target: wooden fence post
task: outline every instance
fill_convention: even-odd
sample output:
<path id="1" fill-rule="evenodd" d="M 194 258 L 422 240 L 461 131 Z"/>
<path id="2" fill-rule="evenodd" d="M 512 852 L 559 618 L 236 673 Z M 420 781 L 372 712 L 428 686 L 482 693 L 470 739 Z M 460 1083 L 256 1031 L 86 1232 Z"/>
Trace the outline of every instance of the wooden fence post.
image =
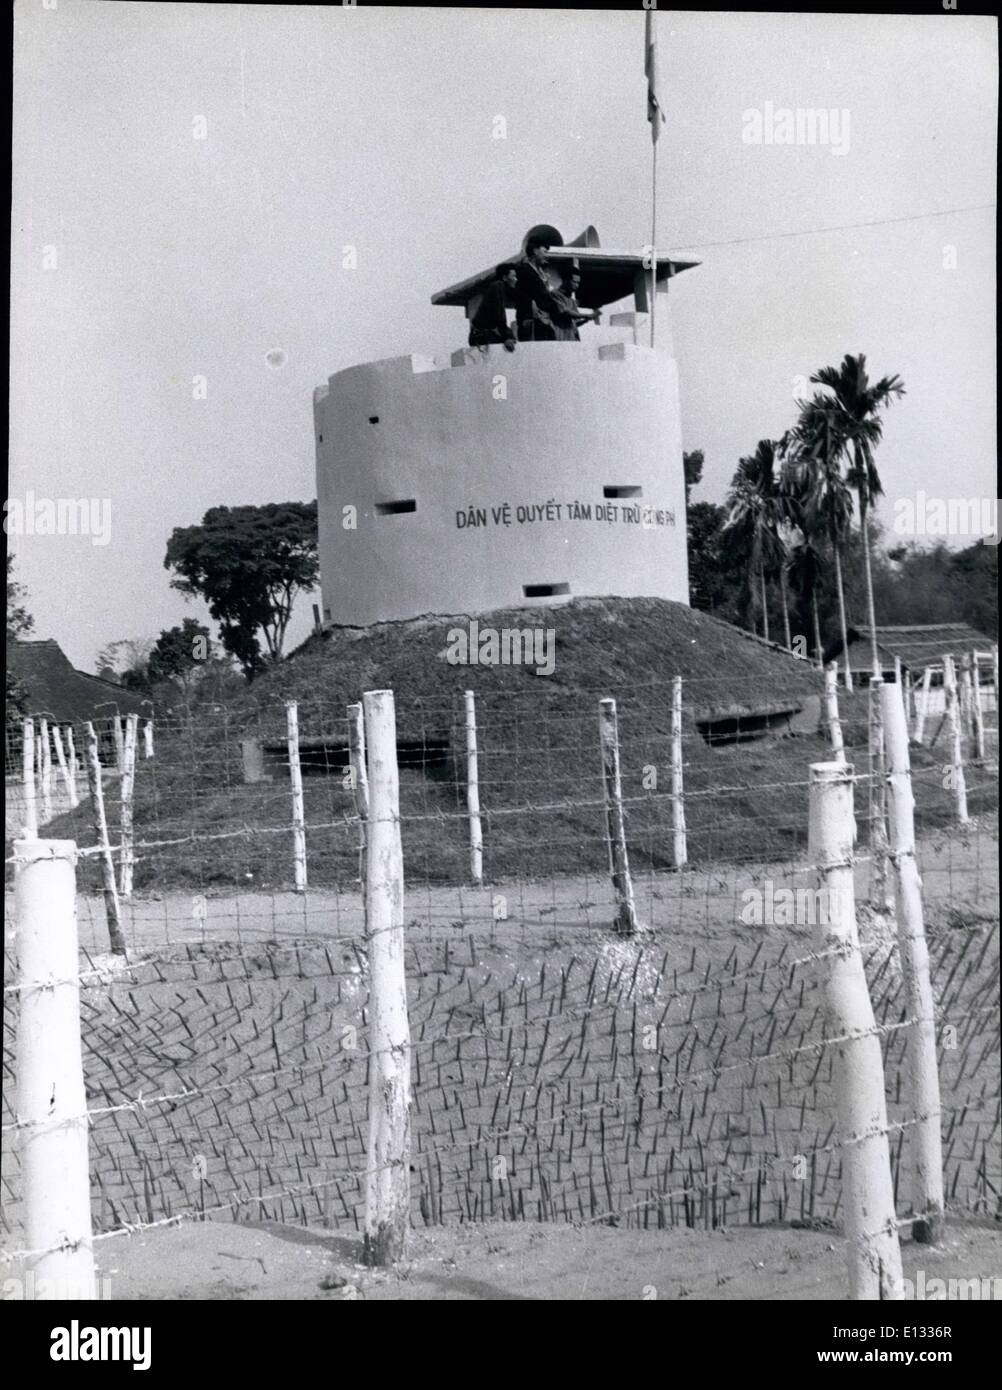
<path id="1" fill-rule="evenodd" d="M 917 710 L 916 689 L 917 683 L 914 668 L 908 667 L 905 674 L 905 689 L 907 693 L 906 714 L 909 732 L 911 738 L 911 731 L 914 729 L 917 717 Z"/>
<path id="2" fill-rule="evenodd" d="M 994 700 L 996 717 L 996 730 L 1000 727 L 999 682 L 999 658 L 998 645 L 993 643 L 992 650 L 992 679 Z"/>
<path id="3" fill-rule="evenodd" d="M 26 1258 L 35 1289 L 45 1279 L 46 1298 L 91 1300 L 96 1296 L 90 1205 L 87 1106 L 82 1065 L 75 875 L 76 845 L 72 840 L 46 840 L 18 839 L 14 844 L 19 1002 L 16 1114 L 18 1119 L 26 1249 L 46 1252 Z"/>
<path id="4" fill-rule="evenodd" d="M 359 880 L 364 896 L 367 835 L 366 827 L 369 814 L 369 788 L 366 764 L 366 751 L 363 707 L 360 702 L 347 705 L 349 752 L 349 764 L 353 793 L 360 826 L 359 863 Z"/>
<path id="5" fill-rule="evenodd" d="M 52 789 L 52 768 L 48 721 L 42 717 L 39 724 L 39 744 L 38 748 L 39 758 L 40 784 L 43 821 L 48 822 L 53 818 Z"/>
<path id="6" fill-rule="evenodd" d="M 964 652 L 961 656 L 960 685 L 960 704 L 962 733 L 964 737 L 972 738 L 974 730 L 973 707 L 973 695 L 971 674 L 972 660 L 970 652 Z"/>
<path id="7" fill-rule="evenodd" d="M 961 722 L 958 706 L 957 682 L 953 655 L 945 654 L 943 658 L 946 709 L 945 713 L 951 735 L 951 763 L 949 771 L 950 783 L 954 793 L 957 822 L 966 825 L 970 818 L 968 812 L 963 757 Z"/>
<path id="8" fill-rule="evenodd" d="M 914 738 L 915 745 L 920 746 L 923 741 L 925 724 L 929 707 L 932 676 L 932 667 L 927 665 L 924 670 L 922 679 L 921 690 L 918 700 Z"/>
<path id="9" fill-rule="evenodd" d="M 73 730 L 72 725 L 66 725 L 66 752 L 69 775 L 69 782 L 71 805 L 75 807 L 80 804 L 77 788 L 77 775 L 78 769 Z"/>
<path id="10" fill-rule="evenodd" d="M 616 702 L 610 698 L 600 699 L 600 735 L 608 840 L 616 907 L 615 929 L 621 934 L 634 935 L 638 929 L 633 890 L 628 859 L 622 798 Z"/>
<path id="11" fill-rule="evenodd" d="M 385 1266 L 400 1260 L 405 1254 L 410 1216 L 410 1040 L 405 978 L 404 887 L 400 826 L 395 711 L 392 690 L 364 692 L 363 701 L 368 762 L 370 810 L 365 894 L 370 996 L 367 1178 L 365 1212 L 364 1257 L 367 1264 Z"/>
<path id="12" fill-rule="evenodd" d="M 120 910 L 113 859 L 109 840 L 103 793 L 102 776 L 97 735 L 93 723 L 89 722 L 85 725 L 87 738 L 87 766 L 89 789 L 92 805 L 94 830 L 101 850 L 101 859 L 103 888 L 111 951 L 125 956 L 126 948 L 121 929 Z"/>
<path id="13" fill-rule="evenodd" d="M 834 1048 L 834 1076 L 842 1170 L 850 1297 L 854 1300 L 902 1299 L 902 1271 L 890 1160 L 882 1055 L 858 940 L 852 860 L 855 827 L 853 808 L 853 768 L 845 763 L 828 762 L 810 766 L 809 855 L 817 875 L 819 910 L 814 913 L 814 949 L 818 953 L 829 1036 L 847 1040 L 829 1044 Z"/>
<path id="14" fill-rule="evenodd" d="M 971 652 L 971 674 L 972 678 L 971 695 L 971 701 L 973 732 L 975 745 L 975 757 L 978 762 L 983 762 L 985 758 L 985 732 L 979 664 L 977 658 L 977 652 Z"/>
<path id="15" fill-rule="evenodd" d="M 154 741 L 153 718 L 147 718 L 144 722 L 143 726 L 144 748 L 144 758 L 148 759 L 154 757 Z"/>
<path id="16" fill-rule="evenodd" d="M 22 728 L 22 784 L 24 800 L 24 831 L 27 836 L 37 836 L 38 828 L 35 771 L 35 740 L 34 719 L 24 718 Z"/>
<path id="17" fill-rule="evenodd" d="M 307 873 L 305 817 L 299 747 L 298 706 L 296 701 L 286 701 L 287 721 L 287 743 L 292 802 L 292 820 L 295 892 L 305 892 L 307 885 Z"/>
<path id="18" fill-rule="evenodd" d="M 116 753 L 116 770 L 120 777 L 124 771 L 124 735 L 120 716 L 116 713 L 112 718 L 112 728 Z"/>
<path id="19" fill-rule="evenodd" d="M 465 716 L 466 780 L 467 807 L 469 820 L 470 864 L 471 881 L 474 886 L 483 886 L 483 846 L 480 810 L 475 692 L 468 690 L 464 694 Z"/>
<path id="20" fill-rule="evenodd" d="M 892 908 L 888 885 L 888 863 L 886 762 L 881 700 L 884 683 L 881 676 L 872 676 L 869 687 L 869 771 L 868 786 L 869 842 L 872 858 L 870 903 L 875 910 L 884 912 Z"/>
<path id="21" fill-rule="evenodd" d="M 681 676 L 675 676 L 672 685 L 671 748 L 671 799 L 673 834 L 673 861 L 676 869 L 682 869 L 687 863 L 687 834 L 684 803 L 684 786 L 682 680 Z"/>
<path id="22" fill-rule="evenodd" d="M 57 763 L 67 795 L 68 805 L 72 809 L 78 806 L 78 799 L 76 794 L 75 779 L 71 774 L 64 749 L 59 725 L 52 725 L 51 735 L 56 754 Z"/>
<path id="23" fill-rule="evenodd" d="M 127 715 L 124 740 L 122 773 L 120 787 L 120 821 L 121 843 L 119 877 L 120 896 L 129 900 L 133 891 L 134 857 L 133 807 L 137 745 L 138 715 L 134 714 Z"/>
<path id="24" fill-rule="evenodd" d="M 890 842 L 894 870 L 898 944 L 905 989 L 906 1015 L 918 1021 L 906 1034 L 906 1059 L 908 1102 L 913 1123 L 908 1141 L 912 1156 L 912 1207 L 922 1218 L 913 1223 L 913 1238 L 917 1243 L 936 1244 L 941 1234 L 944 1204 L 940 1092 L 937 1061 L 935 1007 L 924 926 L 921 884 L 915 852 L 913 795 L 905 709 L 894 686 L 882 690 L 888 763 Z"/>
<path id="25" fill-rule="evenodd" d="M 845 763 L 845 755 L 838 703 L 838 663 L 832 660 L 825 669 L 825 710 L 834 761 Z"/>

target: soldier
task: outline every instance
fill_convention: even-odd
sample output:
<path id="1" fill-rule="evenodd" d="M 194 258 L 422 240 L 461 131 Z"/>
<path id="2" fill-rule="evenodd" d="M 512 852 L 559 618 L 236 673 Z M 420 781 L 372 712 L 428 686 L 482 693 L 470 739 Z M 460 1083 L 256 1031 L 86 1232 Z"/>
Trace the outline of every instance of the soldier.
<path id="1" fill-rule="evenodd" d="M 578 329 L 580 324 L 588 322 L 598 322 L 600 318 L 600 310 L 581 310 L 576 297 L 581 281 L 580 270 L 573 264 L 567 274 L 561 289 L 552 291 L 552 296 L 558 306 L 553 316 L 556 338 L 560 341 L 580 341 Z"/>
<path id="2" fill-rule="evenodd" d="M 517 286 L 517 269 L 511 262 L 496 266 L 495 278 L 487 288 L 470 322 L 469 346 L 487 346 L 493 344 L 502 344 L 509 353 L 515 350 L 516 342 L 515 334 L 507 319 L 506 308 L 509 294 L 514 294 Z"/>
<path id="3" fill-rule="evenodd" d="M 552 316 L 559 306 L 553 296 L 546 274 L 546 260 L 545 255 L 548 245 L 542 241 L 531 241 L 526 246 L 526 260 L 517 266 L 516 317 L 519 341 L 553 341 L 557 337 Z"/>

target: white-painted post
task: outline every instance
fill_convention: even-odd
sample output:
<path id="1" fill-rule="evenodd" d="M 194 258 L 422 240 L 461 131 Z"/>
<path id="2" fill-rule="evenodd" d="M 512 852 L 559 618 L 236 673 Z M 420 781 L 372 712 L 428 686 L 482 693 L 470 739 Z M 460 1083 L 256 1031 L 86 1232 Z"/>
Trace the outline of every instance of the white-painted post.
<path id="1" fill-rule="evenodd" d="M 347 705 L 349 749 L 349 766 L 353 793 L 360 824 L 359 869 L 359 879 L 364 894 L 367 835 L 366 828 L 369 813 L 369 788 L 366 764 L 366 753 L 363 706 L 360 702 Z"/>
<path id="2" fill-rule="evenodd" d="M 480 811 L 475 691 L 467 690 L 464 695 L 465 711 L 466 779 L 467 806 L 469 821 L 470 861 L 471 882 L 475 887 L 483 884 L 483 847 Z"/>
<path id="3" fill-rule="evenodd" d="M 888 875 L 888 847 L 886 813 L 887 808 L 886 763 L 882 714 L 882 692 L 884 684 L 882 677 L 874 675 L 869 684 L 869 774 L 868 785 L 869 841 L 871 853 L 871 906 L 878 911 L 889 911 L 894 906 L 889 894 Z"/>
<path id="4" fill-rule="evenodd" d="M 77 779 L 78 767 L 72 725 L 66 725 L 66 750 L 69 774 L 69 782 L 71 805 L 75 807 L 80 804 L 77 788 Z"/>
<path id="5" fill-rule="evenodd" d="M 909 731 L 909 737 L 911 737 L 911 730 L 914 729 L 917 716 L 916 687 L 916 676 L 913 668 L 907 668 L 905 675 L 905 690 L 907 694 L 906 715 Z"/>
<path id="6" fill-rule="evenodd" d="M 915 744 L 919 746 L 923 743 L 925 724 L 928 712 L 933 671 L 931 666 L 926 666 L 923 673 L 921 691 L 918 702 L 914 740 Z"/>
<path id="7" fill-rule="evenodd" d="M 120 777 L 124 769 L 124 734 L 120 715 L 114 714 L 112 721 L 112 726 L 116 752 L 116 769 Z"/>
<path id="8" fill-rule="evenodd" d="M 925 1244 L 936 1244 L 942 1230 L 944 1202 L 940 1091 L 938 1073 L 934 1000 L 924 922 L 920 875 L 915 855 L 914 804 L 905 710 L 895 687 L 886 687 L 882 692 L 888 765 L 890 846 L 894 871 L 898 943 L 904 983 L 906 1016 L 919 1021 L 906 1031 L 906 1067 L 909 1113 L 913 1120 L 908 1141 L 912 1157 L 912 1208 L 922 1217 L 912 1225 L 913 1240 Z"/>
<path id="9" fill-rule="evenodd" d="M 983 762 L 985 758 L 985 733 L 980 674 L 980 667 L 978 661 L 978 653 L 972 652 L 972 707 L 973 729 L 975 745 L 975 756 L 978 762 Z"/>
<path id="10" fill-rule="evenodd" d="M 401 842 L 395 712 L 392 690 L 364 692 L 363 699 L 368 764 L 370 809 L 365 894 L 370 993 L 369 1006 L 369 1105 L 364 1246 L 365 1262 L 371 1265 L 388 1266 L 404 1258 L 410 1221 L 410 1039 L 405 977 L 404 886 Z"/>
<path id="11" fill-rule="evenodd" d="M 24 833 L 28 836 L 37 836 L 38 828 L 35 771 L 35 733 L 33 718 L 24 718 L 22 728 L 22 784 L 24 800 Z"/>
<path id="12" fill-rule="evenodd" d="M 307 885 L 307 873 L 305 817 L 299 747 L 298 706 L 297 701 L 286 701 L 287 721 L 287 742 L 292 804 L 292 820 L 295 892 L 305 892 Z"/>
<path id="13" fill-rule="evenodd" d="M 36 725 L 34 743 L 34 755 L 35 761 L 34 780 L 36 791 L 36 802 L 40 827 L 45 824 L 44 803 L 42 799 L 42 773 L 43 755 L 41 739 L 41 726 L 39 721 Z"/>
<path id="14" fill-rule="evenodd" d="M 627 851 L 622 796 L 616 702 L 613 698 L 600 699 L 600 736 L 608 838 L 616 907 L 615 929 L 622 935 L 634 935 L 638 929 L 635 904 Z"/>
<path id="15" fill-rule="evenodd" d="M 996 715 L 996 727 L 1000 728 L 1000 714 L 1001 714 L 999 702 L 999 653 L 997 644 L 993 644 L 992 649 L 992 679 L 995 709 Z"/>
<path id="16" fill-rule="evenodd" d="M 57 763 L 67 796 L 68 804 L 71 809 L 78 805 L 78 799 L 76 795 L 75 778 L 71 776 L 70 768 L 65 753 L 60 729 L 58 725 L 52 725 L 51 735 L 56 754 Z"/>
<path id="17" fill-rule="evenodd" d="M 903 1297 L 902 1270 L 890 1159 L 882 1054 L 858 941 L 852 860 L 855 831 L 853 804 L 853 769 L 849 764 L 832 762 L 810 766 L 809 855 L 817 875 L 820 910 L 814 913 L 814 948 L 818 955 L 829 1036 L 847 1040 L 829 1044 L 834 1050 L 834 1078 L 842 1171 L 850 1299 L 855 1300 L 899 1300 Z"/>
<path id="18" fill-rule="evenodd" d="M 974 732 L 972 674 L 972 656 L 970 652 L 964 652 L 961 657 L 960 698 L 961 722 L 962 732 L 965 737 L 971 738 Z"/>
<path id="19" fill-rule="evenodd" d="M 125 730 L 121 784 L 120 821 L 121 841 L 119 886 L 121 897 L 125 899 L 131 898 L 133 890 L 134 862 L 134 847 L 133 808 L 137 746 L 138 714 L 127 715 Z"/>
<path id="20" fill-rule="evenodd" d="M 675 868 L 682 869 L 687 863 L 687 833 L 684 803 L 684 779 L 682 711 L 682 677 L 675 676 L 672 685 L 671 748 L 671 799 L 673 834 L 673 860 Z"/>
<path id="21" fill-rule="evenodd" d="M 39 724 L 39 740 L 38 749 L 39 771 L 43 823 L 50 821 L 53 816 L 52 791 L 52 767 L 48 720 L 41 718 Z"/>
<path id="22" fill-rule="evenodd" d="M 76 842 L 28 838 L 14 843 L 19 1005 L 16 1102 L 24 1209 L 25 1243 L 27 1250 L 44 1252 L 26 1257 L 26 1272 L 34 1276 L 27 1287 L 45 1288 L 44 1298 L 92 1300 L 96 1295 L 90 1205 L 87 1107 L 82 1062 L 75 876 Z"/>
<path id="23" fill-rule="evenodd" d="M 154 739 L 153 718 L 147 718 L 144 722 L 143 727 L 144 749 L 144 758 L 149 759 L 154 757 Z"/>
<path id="24" fill-rule="evenodd" d="M 951 740 L 951 765 L 949 769 L 950 784 L 954 793 L 957 822 L 966 825 L 970 818 L 968 813 L 963 756 L 963 746 L 956 674 L 953 655 L 944 653 L 943 659 L 946 714 Z"/>
<path id="25" fill-rule="evenodd" d="M 832 660 L 825 669 L 825 710 L 834 761 L 845 763 L 844 746 L 838 704 L 838 663 Z"/>
<path id="26" fill-rule="evenodd" d="M 103 889 L 111 949 L 115 953 L 126 955 L 126 948 L 121 929 L 120 908 L 112 853 L 109 839 L 103 794 L 102 771 L 99 755 L 98 738 L 93 724 L 89 721 L 86 725 L 87 745 L 87 768 L 89 788 L 92 805 L 94 828 L 101 854 Z"/>

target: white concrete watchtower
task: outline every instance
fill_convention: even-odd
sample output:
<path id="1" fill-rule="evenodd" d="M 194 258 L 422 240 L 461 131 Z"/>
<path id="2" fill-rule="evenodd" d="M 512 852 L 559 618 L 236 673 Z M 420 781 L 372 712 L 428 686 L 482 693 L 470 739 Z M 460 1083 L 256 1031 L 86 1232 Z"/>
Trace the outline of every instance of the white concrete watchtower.
<path id="1" fill-rule="evenodd" d="M 657 265 L 658 349 L 637 342 L 640 317 L 647 309 L 651 272 L 639 255 L 601 250 L 592 228 L 567 247 L 553 228 L 534 228 L 549 235 L 548 273 L 555 277 L 574 260 L 582 277 L 577 299 L 582 309 L 600 309 L 632 296 L 633 309 L 580 329 L 580 341 L 519 342 L 514 353 L 497 346 L 459 349 L 443 359 L 410 355 L 359 365 L 337 373 L 314 393 L 321 576 L 325 624 L 360 625 L 427 614 L 477 613 L 504 607 L 528 607 L 580 596 L 652 596 L 688 603 L 685 500 L 677 371 L 672 352 L 666 297 L 670 278 L 697 263 L 665 260 Z M 463 306 L 470 318 L 495 274 L 493 268 L 431 297 L 434 304 Z"/>

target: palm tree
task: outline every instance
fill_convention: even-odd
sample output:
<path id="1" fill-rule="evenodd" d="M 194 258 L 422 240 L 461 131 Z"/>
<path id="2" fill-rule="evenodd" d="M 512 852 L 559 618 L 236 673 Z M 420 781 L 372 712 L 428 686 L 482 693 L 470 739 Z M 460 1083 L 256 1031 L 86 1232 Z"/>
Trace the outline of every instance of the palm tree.
<path id="1" fill-rule="evenodd" d="M 787 432 L 779 443 L 784 462 L 780 477 L 780 490 L 784 499 L 789 537 L 786 573 L 798 598 L 801 617 L 806 622 L 808 610 L 813 629 L 815 659 L 820 667 L 823 663 L 823 649 L 821 641 L 817 591 L 825 568 L 822 547 L 824 532 L 810 511 L 811 481 L 804 470 L 797 468 L 796 446 L 791 432 Z"/>
<path id="2" fill-rule="evenodd" d="M 793 561 L 793 549 L 802 533 L 804 524 L 799 499 L 788 483 L 788 469 L 785 462 L 791 444 L 789 431 L 775 444 L 775 458 L 781 465 L 776 482 L 774 507 L 777 530 L 782 547 L 783 559 L 779 569 L 780 590 L 786 647 L 792 651 L 789 611 L 788 581 Z"/>
<path id="3" fill-rule="evenodd" d="M 880 676 L 868 524 L 869 510 L 883 491 L 873 457 L 873 449 L 882 437 L 881 411 L 895 398 L 905 394 L 904 385 L 897 375 L 882 378 L 871 386 L 867 375 L 865 354 L 847 354 L 838 369 L 825 367 L 811 377 L 811 382 L 831 390 L 840 435 L 850 460 L 846 481 L 856 491 L 860 509 L 860 527 L 864 558 L 873 676 Z"/>
<path id="4" fill-rule="evenodd" d="M 822 557 L 815 538 L 812 534 L 798 529 L 796 538 L 791 548 L 788 570 L 791 583 L 802 602 L 804 608 L 809 609 L 812 621 L 815 655 L 819 667 L 823 662 L 823 650 L 821 641 L 817 594 L 818 587 L 823 570 Z"/>
<path id="5" fill-rule="evenodd" d="M 789 543 L 788 535 L 780 536 L 780 541 L 784 549 L 782 560 L 778 567 L 778 572 L 783 620 L 785 645 L 788 650 L 792 650 L 792 641 L 789 617 L 789 602 L 787 580 L 787 574 L 789 563 Z"/>
<path id="6" fill-rule="evenodd" d="M 785 511 L 776 473 L 779 446 L 770 440 L 760 440 L 753 456 L 740 458 L 727 499 L 728 515 L 723 532 L 724 536 L 741 544 L 749 556 L 750 578 L 749 586 L 753 595 L 757 586 L 762 612 L 763 636 L 769 641 L 766 575 L 779 569 L 781 573 L 787 552 L 780 532 Z"/>
<path id="7" fill-rule="evenodd" d="M 790 485 L 803 488 L 804 493 L 801 511 L 806 527 L 805 534 L 815 536 L 819 532 L 826 533 L 832 547 L 844 662 L 845 689 L 852 691 L 852 681 L 841 560 L 841 548 L 850 525 L 853 505 L 851 488 L 841 470 L 841 460 L 845 445 L 839 416 L 831 397 L 817 392 L 810 400 L 798 401 L 799 420 L 787 436 L 787 451 Z"/>

